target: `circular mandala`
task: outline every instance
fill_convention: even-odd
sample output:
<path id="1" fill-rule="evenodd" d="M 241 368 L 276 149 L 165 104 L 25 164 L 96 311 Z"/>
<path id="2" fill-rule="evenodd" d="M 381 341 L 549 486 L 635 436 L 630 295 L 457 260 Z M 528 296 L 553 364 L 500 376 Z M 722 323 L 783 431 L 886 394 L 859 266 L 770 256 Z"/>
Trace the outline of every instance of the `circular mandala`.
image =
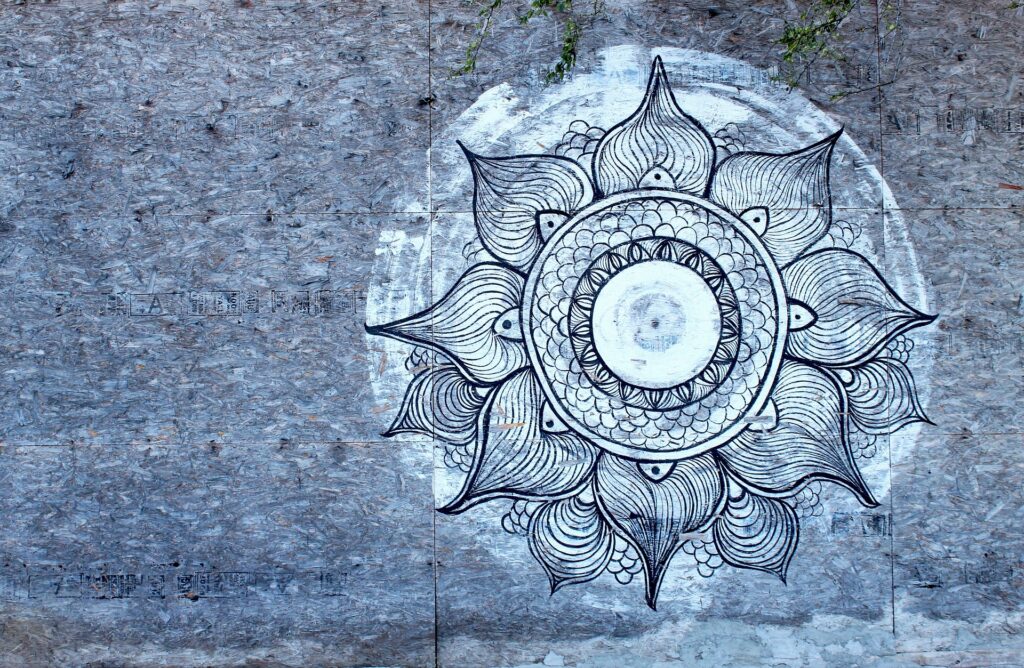
<path id="1" fill-rule="evenodd" d="M 553 410 L 568 424 L 608 451 L 648 460 L 671 460 L 708 451 L 747 427 L 744 418 L 760 410 L 769 393 L 771 382 L 781 363 L 786 308 L 779 271 L 758 238 L 742 221 L 706 200 L 673 191 L 643 189 L 607 198 L 579 212 L 547 243 L 528 278 L 521 309 L 528 352 Z M 625 337 L 608 336 L 630 328 Z M 601 343 L 618 339 L 615 348 Z"/>
<path id="2" fill-rule="evenodd" d="M 798 541 L 800 516 L 814 507 L 820 482 L 843 484 L 866 506 L 878 505 L 856 463 L 871 452 L 860 445 L 925 419 L 909 363 L 909 331 L 934 320 L 899 296 L 869 259 L 850 247 L 855 229 L 831 217 L 831 160 L 840 132 L 784 154 L 745 150 L 742 129 L 734 124 L 708 129 L 682 109 L 672 92 L 663 63 L 655 57 L 646 91 L 635 112 L 603 128 L 577 120 L 549 153 L 484 157 L 463 147 L 474 180 L 472 264 L 431 307 L 393 322 L 368 327 L 370 332 L 416 345 L 408 365 L 416 370 L 388 436 L 414 432 L 445 443 L 445 465 L 460 473 L 459 491 L 439 510 L 454 514 L 501 497 L 515 502 L 501 523 L 508 532 L 527 534 L 531 553 L 548 575 L 552 591 L 611 572 L 620 583 L 641 575 L 648 605 L 655 607 L 666 567 L 679 551 L 691 555 L 705 578 L 723 564 L 773 573 L 784 580 Z"/>

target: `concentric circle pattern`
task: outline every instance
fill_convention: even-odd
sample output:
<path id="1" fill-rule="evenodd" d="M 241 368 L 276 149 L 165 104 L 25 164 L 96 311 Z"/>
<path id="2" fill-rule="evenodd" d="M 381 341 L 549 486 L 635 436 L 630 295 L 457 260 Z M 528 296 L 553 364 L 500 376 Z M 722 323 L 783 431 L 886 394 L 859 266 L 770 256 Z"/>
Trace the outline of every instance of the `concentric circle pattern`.
<path id="1" fill-rule="evenodd" d="M 779 272 L 756 236 L 743 222 L 709 202 L 684 194 L 659 190 L 639 190 L 610 197 L 576 215 L 548 243 L 531 271 L 523 304 L 527 348 L 552 408 L 561 418 L 606 450 L 641 459 L 681 459 L 699 454 L 725 442 L 749 424 L 744 420 L 763 406 L 780 362 L 785 323 L 785 305 Z M 593 308 L 603 289 L 620 271 L 649 262 L 672 262 L 697 273 L 715 296 L 720 316 L 720 333 L 709 361 L 694 377 L 668 388 L 619 377 L 605 364 L 593 343 Z"/>
<path id="2" fill-rule="evenodd" d="M 604 392 L 632 406 L 662 410 L 685 405 L 704 398 L 727 377 L 737 357 L 741 322 L 735 294 L 723 271 L 706 252 L 673 237 L 652 237 L 621 244 L 602 255 L 585 271 L 573 295 L 569 317 L 570 338 L 576 358 L 590 381 Z M 629 289 L 609 289 L 628 277 Z M 665 382 L 677 376 L 678 383 Z M 630 368 L 629 359 L 639 361 Z M 610 354 L 622 359 L 609 359 Z"/>

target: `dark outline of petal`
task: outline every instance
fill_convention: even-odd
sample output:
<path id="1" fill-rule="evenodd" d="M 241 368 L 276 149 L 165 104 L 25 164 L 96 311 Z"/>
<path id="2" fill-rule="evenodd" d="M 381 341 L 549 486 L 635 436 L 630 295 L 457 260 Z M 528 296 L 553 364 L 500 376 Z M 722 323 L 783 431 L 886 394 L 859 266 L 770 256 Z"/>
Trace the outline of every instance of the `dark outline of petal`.
<path id="1" fill-rule="evenodd" d="M 478 388 L 468 381 L 454 365 L 445 364 L 426 369 L 415 376 L 409 384 L 398 414 L 390 427 L 381 435 L 387 438 L 404 433 L 413 433 L 433 437 L 454 445 L 465 445 L 475 441 L 477 421 L 486 398 L 478 393 Z"/>
<path id="2" fill-rule="evenodd" d="M 920 404 L 913 376 L 909 368 L 900 360 L 887 357 L 879 357 L 854 367 L 836 370 L 837 378 L 845 393 L 851 421 L 863 432 L 874 435 L 884 435 L 896 432 L 906 426 L 918 422 L 934 424 L 926 415 Z M 851 381 L 847 382 L 839 375 L 844 372 L 851 374 Z M 879 397 L 879 389 L 884 390 Z"/>
<path id="3" fill-rule="evenodd" d="M 769 213 L 767 229 L 760 236 L 780 267 L 788 265 L 826 235 L 832 220 L 830 176 L 832 154 L 843 129 L 805 148 L 782 154 L 762 152 L 740 152 L 725 158 L 715 169 L 709 192 L 710 199 L 739 216 L 749 208 L 764 207 Z M 798 175 L 808 167 L 822 173 L 810 179 L 800 180 L 788 173 L 796 169 Z M 765 181 L 756 192 L 750 189 L 760 179 Z M 783 170 L 786 180 L 773 172 Z M 801 186 L 793 193 L 793 185 Z"/>
<path id="4" fill-rule="evenodd" d="M 604 452 L 598 460 L 595 470 L 595 497 L 606 520 L 641 556 L 645 576 L 647 605 L 656 610 L 657 599 L 664 576 L 673 558 L 692 533 L 702 531 L 712 524 L 724 506 L 726 489 L 724 473 L 716 460 L 708 453 L 676 462 L 671 474 L 657 483 L 652 481 L 639 469 L 636 461 L 620 457 Z M 690 516 L 677 526 L 664 528 L 659 525 L 675 511 L 684 510 Z M 698 505 L 703 500 L 713 503 L 713 507 L 701 509 Z M 677 508 L 673 504 L 693 504 L 692 508 Z M 634 526 L 638 520 L 648 522 L 649 526 Z M 626 521 L 619 520 L 615 515 L 621 515 Z M 646 511 L 646 516 L 637 511 Z"/>
<path id="5" fill-rule="evenodd" d="M 596 446 L 574 433 L 543 433 L 540 427 L 544 395 L 534 372 L 529 367 L 516 373 L 489 394 L 480 415 L 477 440 L 470 472 L 457 496 L 438 511 L 448 514 L 459 514 L 480 503 L 499 497 L 532 500 L 556 500 L 576 493 L 591 477 L 598 454 Z M 525 479 L 519 481 L 509 479 L 517 476 Z"/>
<path id="6" fill-rule="evenodd" d="M 893 338 L 912 329 L 930 324 L 938 316 L 925 314 L 905 303 L 870 261 L 858 253 L 846 249 L 826 248 L 804 255 L 782 271 L 787 297 L 801 302 L 817 316 L 815 322 L 805 328 L 789 332 L 786 343 L 786 354 L 790 357 L 827 366 L 845 366 L 857 364 L 873 357 Z M 837 283 L 837 275 L 841 270 L 847 274 L 847 279 Z M 876 336 L 864 333 L 868 323 L 874 328 Z M 867 289 L 875 290 L 875 294 L 868 294 Z M 866 294 L 874 301 L 865 301 Z M 859 342 L 857 346 L 851 345 L 851 341 Z"/>
<path id="7" fill-rule="evenodd" d="M 735 499 L 730 495 L 720 516 L 712 528 L 715 544 L 722 559 L 734 567 L 762 571 L 776 575 L 783 583 L 787 583 L 787 570 L 799 544 L 799 521 L 795 512 L 785 501 L 757 495 L 743 488 L 739 497 Z M 747 507 L 740 506 L 745 502 Z"/>
<path id="8" fill-rule="evenodd" d="M 564 499 L 547 503 L 532 515 L 529 530 L 529 545 L 531 553 L 548 575 L 552 595 L 564 586 L 586 582 L 597 578 L 604 570 L 611 559 L 614 543 L 614 533 L 605 521 L 595 501 L 583 501 L 580 494 Z M 593 526 L 586 525 L 589 520 Z"/>
<path id="9" fill-rule="evenodd" d="M 497 263 L 479 263 L 467 270 L 437 303 L 413 315 L 387 324 L 365 327 L 368 334 L 388 337 L 404 342 L 427 347 L 448 356 L 464 375 L 481 385 L 491 385 L 507 378 L 511 373 L 528 365 L 524 342 L 498 336 L 492 324 L 502 314 L 520 304 L 524 281 L 521 275 L 505 266 Z M 465 294 L 474 290 L 478 293 L 490 294 L 492 298 L 485 304 L 484 316 L 467 319 L 467 307 L 481 309 L 480 295 Z M 464 318 L 467 331 L 454 331 L 444 332 L 443 325 L 446 321 L 457 321 Z M 471 343 L 475 345 L 475 349 L 464 348 Z M 490 272 L 490 276 L 478 276 L 486 272 Z M 482 282 L 482 286 L 474 286 L 475 282 Z"/>
<path id="10" fill-rule="evenodd" d="M 611 128 L 601 139 L 593 157 L 593 181 L 599 198 L 620 192 L 637 189 L 647 172 L 660 167 L 671 174 L 675 183 L 662 186 L 706 198 L 716 161 L 716 148 L 713 138 L 697 120 L 683 111 L 676 100 L 661 58 L 657 56 L 653 61 L 643 101 L 629 117 Z M 683 134 L 686 138 L 674 137 L 669 140 L 669 147 L 685 149 L 676 158 L 681 166 L 697 157 L 696 166 L 685 174 L 676 167 L 675 173 L 664 165 L 669 156 L 658 156 L 660 146 L 655 146 L 655 155 L 650 155 L 650 146 L 639 147 L 627 146 L 629 155 L 625 161 L 620 159 L 613 169 L 605 169 L 605 151 L 614 151 L 613 142 L 645 121 L 654 126 L 660 134 L 654 141 L 664 141 L 666 129 L 671 127 L 677 135 Z M 647 114 L 660 112 L 665 118 L 647 120 Z M 643 135 L 632 133 L 629 138 L 633 142 Z M 702 148 L 706 149 L 701 161 L 698 152 Z M 614 184 L 608 181 L 613 174 L 617 176 Z M 612 152 L 611 157 L 619 158 L 620 154 Z M 640 159 L 646 160 L 648 164 L 640 165 Z M 636 150 L 647 152 L 638 156 Z M 665 121 L 675 121 L 674 126 Z M 685 182 L 679 183 L 682 177 L 686 178 Z M 657 104 L 666 108 L 653 107 Z"/>
<path id="11" fill-rule="evenodd" d="M 845 394 L 834 377 L 816 365 L 786 358 L 781 368 L 771 397 L 777 408 L 779 420 L 775 429 L 760 432 L 746 431 L 712 452 L 732 477 L 755 494 L 775 498 L 791 496 L 813 480 L 827 480 L 839 484 L 853 492 L 865 507 L 879 506 L 864 481 L 853 457 L 847 436 Z M 818 385 L 817 393 L 802 385 L 798 375 L 810 374 L 817 382 L 802 381 L 803 385 Z M 834 396 L 835 405 L 827 408 L 821 406 L 825 390 Z M 807 459 L 807 452 L 816 454 L 816 459 Z M 803 439 L 797 446 L 796 439 Z M 799 460 L 794 454 L 803 455 Z"/>
<path id="12" fill-rule="evenodd" d="M 494 257 L 521 272 L 527 272 L 544 244 L 544 236 L 540 230 L 538 215 L 542 213 L 561 212 L 567 217 L 594 201 L 595 191 L 588 171 L 572 160 L 561 156 L 534 154 L 500 157 L 485 157 L 473 152 L 461 143 L 457 142 L 469 162 L 474 182 L 473 207 L 475 225 L 482 244 Z M 493 196 L 501 205 L 484 206 L 481 200 Z M 495 177 L 503 170 L 510 173 L 503 181 Z M 505 192 L 496 185 L 499 181 L 506 187 Z"/>

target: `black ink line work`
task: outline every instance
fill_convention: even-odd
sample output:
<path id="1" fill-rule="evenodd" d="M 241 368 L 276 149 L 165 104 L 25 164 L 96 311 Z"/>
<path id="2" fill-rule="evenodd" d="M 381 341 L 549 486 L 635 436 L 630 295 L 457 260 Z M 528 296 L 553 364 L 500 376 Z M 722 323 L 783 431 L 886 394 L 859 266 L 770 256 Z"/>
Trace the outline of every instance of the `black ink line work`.
<path id="1" fill-rule="evenodd" d="M 456 514 L 493 499 L 512 500 L 502 525 L 510 533 L 523 534 L 554 590 L 610 573 L 623 584 L 642 574 L 648 605 L 654 608 L 669 565 L 680 550 L 694 558 L 699 574 L 710 577 L 721 564 L 771 573 L 784 581 L 798 542 L 800 517 L 814 512 L 822 481 L 847 487 L 864 506 L 877 506 L 856 462 L 874 438 L 925 420 L 909 365 L 909 331 L 933 321 L 901 299 L 868 259 L 847 247 L 854 236 L 848 224 L 832 219 L 829 163 L 842 130 L 805 148 L 782 154 L 743 151 L 743 130 L 731 124 L 712 134 L 678 105 L 661 60 L 655 59 L 644 99 L 633 114 L 607 131 L 576 120 L 551 154 L 487 158 L 463 147 L 474 178 L 474 210 L 479 242 L 492 259 L 471 266 L 436 304 L 420 313 L 367 330 L 414 345 L 408 366 L 416 371 L 395 422 L 385 434 L 422 433 L 445 443 L 445 464 L 464 475 L 461 491 L 440 511 Z"/>

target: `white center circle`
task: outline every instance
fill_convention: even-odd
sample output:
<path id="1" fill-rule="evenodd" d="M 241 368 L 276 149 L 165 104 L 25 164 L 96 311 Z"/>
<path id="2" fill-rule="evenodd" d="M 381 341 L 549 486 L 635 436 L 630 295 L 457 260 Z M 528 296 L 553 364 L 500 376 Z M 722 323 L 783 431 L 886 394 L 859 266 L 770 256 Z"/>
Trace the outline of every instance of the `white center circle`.
<path id="1" fill-rule="evenodd" d="M 649 389 L 667 389 L 682 384 L 699 374 L 713 358 L 721 333 L 720 309 L 713 292 L 699 274 L 684 266 L 668 261 L 652 260 L 627 267 L 612 277 L 601 289 L 596 298 L 592 314 L 592 326 L 594 346 L 606 366 L 620 379 L 636 386 Z"/>

